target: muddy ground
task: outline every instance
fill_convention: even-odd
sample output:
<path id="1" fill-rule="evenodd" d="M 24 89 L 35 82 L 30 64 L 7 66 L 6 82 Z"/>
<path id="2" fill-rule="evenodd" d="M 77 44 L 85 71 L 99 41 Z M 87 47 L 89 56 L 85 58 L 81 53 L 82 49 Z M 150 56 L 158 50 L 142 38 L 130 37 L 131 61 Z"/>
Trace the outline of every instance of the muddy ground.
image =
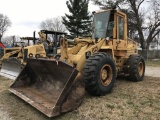
<path id="1" fill-rule="evenodd" d="M 101 120 L 99 119 L 105 120 L 109 119 L 114 120 L 141 120 L 139 119 L 146 120 L 160 120 L 160 80 L 159 73 L 160 75 L 160 70 L 159 68 L 151 67 L 147 67 L 146 72 L 146 76 L 145 76 L 143 81 L 141 82 L 135 82 L 127 81 L 126 79 L 122 78 L 118 78 L 116 82 L 113 90 L 112 93 L 102 97 L 96 97 L 90 96 L 87 92 L 83 102 L 79 108 L 78 109 L 55 118 L 48 118 L 40 112 L 35 109 L 25 102 L 11 93 L 7 90 L 13 81 L 6 78 L 0 76 L 0 120 L 76 120 Z M 152 77 L 150 76 L 155 76 L 156 73 L 156 77 Z M 153 71 L 156 70 L 158 71 Z"/>

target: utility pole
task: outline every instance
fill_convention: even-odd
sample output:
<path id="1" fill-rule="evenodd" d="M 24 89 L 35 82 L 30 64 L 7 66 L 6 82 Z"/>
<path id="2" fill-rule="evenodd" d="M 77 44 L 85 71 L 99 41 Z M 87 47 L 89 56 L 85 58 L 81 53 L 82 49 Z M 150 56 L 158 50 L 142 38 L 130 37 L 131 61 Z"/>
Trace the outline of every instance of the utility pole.
<path id="1" fill-rule="evenodd" d="M 35 35 L 36 31 L 34 31 L 33 34 L 33 43 L 35 46 Z"/>
<path id="2" fill-rule="evenodd" d="M 14 47 L 15 43 L 15 36 L 16 35 L 12 36 L 13 42 L 12 47 Z"/>

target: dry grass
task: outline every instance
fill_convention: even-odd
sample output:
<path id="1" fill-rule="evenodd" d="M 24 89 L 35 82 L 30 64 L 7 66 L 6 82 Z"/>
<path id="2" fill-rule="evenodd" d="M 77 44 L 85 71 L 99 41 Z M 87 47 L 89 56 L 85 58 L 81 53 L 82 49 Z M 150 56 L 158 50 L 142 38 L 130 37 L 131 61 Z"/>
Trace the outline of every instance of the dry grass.
<path id="1" fill-rule="evenodd" d="M 160 67 L 160 59 L 152 59 L 154 60 L 149 60 L 145 61 L 145 62 L 147 66 Z"/>
<path id="2" fill-rule="evenodd" d="M 48 118 L 44 115 L 19 98 L 14 95 L 7 90 L 10 85 L 13 81 L 0 77 L 0 108 L 3 108 L 8 113 L 9 117 L 13 120 L 68 120 L 100 120 L 100 119 L 104 120 L 108 119 L 117 120 L 137 120 L 141 119 L 148 120 L 153 119 L 151 120 L 156 120 L 160 119 L 160 78 L 149 77 L 145 77 L 143 81 L 141 82 L 134 82 L 128 81 L 123 78 L 118 78 L 116 82 L 113 90 L 112 93 L 102 97 L 93 97 L 86 93 L 86 97 L 81 105 L 78 109 L 68 113 L 62 115 L 55 118 Z"/>

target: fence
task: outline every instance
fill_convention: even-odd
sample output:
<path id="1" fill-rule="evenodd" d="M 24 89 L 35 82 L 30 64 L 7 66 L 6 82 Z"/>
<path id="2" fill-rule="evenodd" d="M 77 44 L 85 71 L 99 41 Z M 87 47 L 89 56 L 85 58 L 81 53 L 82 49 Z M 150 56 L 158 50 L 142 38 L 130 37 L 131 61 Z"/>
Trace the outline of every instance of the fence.
<path id="1" fill-rule="evenodd" d="M 145 60 L 152 59 L 160 59 L 160 50 L 152 50 L 144 49 L 146 50 L 141 51 L 143 50 L 138 50 L 138 53 L 142 55 L 143 56 Z"/>

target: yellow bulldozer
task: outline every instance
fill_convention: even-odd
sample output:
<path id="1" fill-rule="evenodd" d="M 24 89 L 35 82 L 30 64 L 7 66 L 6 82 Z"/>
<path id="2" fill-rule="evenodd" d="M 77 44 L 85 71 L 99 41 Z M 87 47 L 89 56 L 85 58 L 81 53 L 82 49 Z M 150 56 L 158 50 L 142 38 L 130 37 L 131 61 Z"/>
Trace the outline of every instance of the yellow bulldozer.
<path id="1" fill-rule="evenodd" d="M 80 105 L 83 100 L 86 90 L 92 95 L 97 96 L 101 96 L 111 92 L 115 82 L 117 76 L 122 75 L 126 76 L 130 80 L 135 81 L 139 81 L 143 80 L 144 75 L 145 71 L 145 62 L 142 56 L 138 54 L 137 43 L 127 37 L 127 19 L 126 14 L 114 9 L 110 9 L 94 13 L 93 28 L 92 38 L 87 38 L 83 37 L 76 38 L 72 41 L 69 41 L 65 38 L 61 38 L 60 45 L 60 60 L 47 60 L 42 58 L 38 59 L 33 58 L 27 60 L 27 64 L 18 76 L 15 81 L 10 87 L 9 90 L 16 95 L 49 117 L 60 115 L 61 113 L 71 111 L 75 109 Z M 73 47 L 67 48 L 70 42 L 74 43 Z"/>

